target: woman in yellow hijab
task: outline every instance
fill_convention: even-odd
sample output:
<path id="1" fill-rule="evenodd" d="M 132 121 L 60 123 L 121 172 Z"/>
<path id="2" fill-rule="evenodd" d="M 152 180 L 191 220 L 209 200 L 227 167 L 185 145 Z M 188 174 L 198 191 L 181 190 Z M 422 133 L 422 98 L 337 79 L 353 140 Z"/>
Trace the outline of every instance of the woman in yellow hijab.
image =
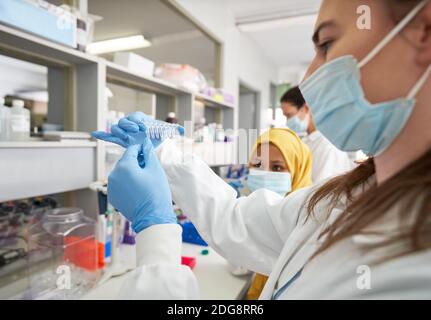
<path id="1" fill-rule="evenodd" d="M 312 157 L 309 149 L 292 130 L 285 128 L 278 128 L 276 129 L 271 129 L 260 136 L 259 137 L 253 149 L 249 164 L 250 172 L 247 182 L 248 187 L 252 191 L 262 188 L 268 189 L 278 193 L 284 196 L 301 188 L 310 186 L 312 182 L 311 178 L 312 170 Z M 256 274 L 247 295 L 248 300 L 253 300 L 258 299 L 266 282 L 268 277 L 260 274 Z"/>

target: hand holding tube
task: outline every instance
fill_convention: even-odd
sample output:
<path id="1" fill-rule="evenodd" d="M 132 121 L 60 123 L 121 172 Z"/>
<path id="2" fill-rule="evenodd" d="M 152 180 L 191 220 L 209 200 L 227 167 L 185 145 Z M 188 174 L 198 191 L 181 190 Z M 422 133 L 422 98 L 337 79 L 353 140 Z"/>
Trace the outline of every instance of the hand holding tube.
<path id="1" fill-rule="evenodd" d="M 132 145 L 128 147 L 124 155 L 119 161 L 108 179 L 108 199 L 113 206 L 118 210 L 132 223 L 132 227 L 137 233 L 152 225 L 158 224 L 177 223 L 176 218 L 173 212 L 171 194 L 166 176 L 156 156 L 151 142 L 147 139 L 146 143 L 142 145 Z"/>

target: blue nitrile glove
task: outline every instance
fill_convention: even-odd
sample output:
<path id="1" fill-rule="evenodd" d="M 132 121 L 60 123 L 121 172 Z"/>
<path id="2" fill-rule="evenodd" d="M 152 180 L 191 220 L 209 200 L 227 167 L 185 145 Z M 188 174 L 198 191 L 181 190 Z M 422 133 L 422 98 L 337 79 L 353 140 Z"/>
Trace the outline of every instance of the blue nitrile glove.
<path id="1" fill-rule="evenodd" d="M 176 217 L 173 211 L 171 193 L 166 176 L 156 156 L 152 145 L 148 138 L 144 145 L 133 145 L 128 147 L 125 153 L 118 163 L 108 178 L 108 201 L 130 221 L 131 221 L 133 230 L 137 233 L 152 225 L 163 224 L 177 223 Z"/>
<path id="2" fill-rule="evenodd" d="M 152 120 L 152 118 L 145 114 L 141 112 L 134 112 L 121 119 L 118 124 L 111 127 L 111 133 L 108 133 L 100 131 L 96 131 L 92 133 L 95 138 L 114 143 L 118 144 L 126 148 L 131 145 L 138 144 L 144 144 L 146 137 L 145 130 L 146 128 L 144 122 Z M 151 139 L 154 148 L 157 148 L 163 141 L 163 139 Z M 184 133 L 184 128 L 179 126 L 179 133 L 183 135 Z"/>

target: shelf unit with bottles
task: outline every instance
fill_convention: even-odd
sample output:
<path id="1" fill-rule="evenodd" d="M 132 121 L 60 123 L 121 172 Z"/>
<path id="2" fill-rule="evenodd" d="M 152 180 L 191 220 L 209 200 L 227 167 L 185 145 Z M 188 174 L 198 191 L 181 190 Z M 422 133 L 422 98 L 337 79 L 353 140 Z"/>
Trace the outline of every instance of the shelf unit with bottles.
<path id="1" fill-rule="evenodd" d="M 96 130 L 105 130 L 107 108 L 105 96 L 105 87 L 110 83 L 135 88 L 154 94 L 159 98 L 151 110 L 151 114 L 158 119 L 166 116 L 166 111 L 175 111 L 180 124 L 187 124 L 186 131 L 189 138 L 193 137 L 195 101 L 199 101 L 209 108 L 214 109 L 219 113 L 222 124 L 227 128 L 233 128 L 234 106 L 217 101 L 209 97 L 191 92 L 168 82 L 156 78 L 145 76 L 108 61 L 4 25 L 0 25 L 0 54 L 45 66 L 48 70 L 48 118 L 64 125 L 65 130 L 90 132 Z M 0 201 L 10 200 L 55 193 L 84 189 L 93 181 L 106 179 L 106 143 L 98 141 L 78 143 L 60 142 L 28 141 L 24 142 L 0 142 L 0 157 L 1 161 L 0 172 L 1 179 L 0 188 L 1 192 Z M 228 165 L 232 161 L 226 161 L 226 157 L 220 157 L 224 161 L 218 162 L 217 153 L 223 152 L 223 147 L 232 148 L 229 144 L 224 145 L 219 143 L 213 151 L 214 157 L 209 157 L 208 164 L 213 166 Z M 52 169 L 58 165 L 58 172 Z M 66 172 L 76 173 L 67 176 Z"/>

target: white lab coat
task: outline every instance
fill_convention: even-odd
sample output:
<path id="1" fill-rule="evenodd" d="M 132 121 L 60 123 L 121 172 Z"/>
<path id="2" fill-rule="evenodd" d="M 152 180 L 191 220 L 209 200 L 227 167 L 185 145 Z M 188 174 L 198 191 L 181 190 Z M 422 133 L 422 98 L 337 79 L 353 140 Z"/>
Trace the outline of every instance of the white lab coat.
<path id="1" fill-rule="evenodd" d="M 192 220 L 203 237 L 213 249 L 233 263 L 270 276 L 260 298 L 271 299 L 274 293 L 303 268 L 302 274 L 289 288 L 279 295 L 278 299 L 342 299 L 431 298 L 431 250 L 406 256 L 373 266 L 373 261 L 387 253 L 387 249 L 368 253 L 363 250 L 364 246 L 383 239 L 376 236 L 357 236 L 343 241 L 310 261 L 311 257 L 322 241 L 317 238 L 325 226 L 336 218 L 343 208 L 342 202 L 331 212 L 329 220 L 325 219 L 326 202 L 322 200 L 317 209 L 316 218 L 306 220 L 305 201 L 314 188 L 304 188 L 284 198 L 270 191 L 260 189 L 247 197 L 236 199 L 236 192 L 197 157 L 185 157 L 169 142 L 165 142 L 158 150 L 160 160 L 167 174 L 174 200 Z M 181 235 L 180 227 L 173 225 L 156 225 L 145 230 L 137 236 L 138 263 L 140 267 L 131 274 L 122 291 L 121 298 L 154 299 L 186 299 L 199 298 L 196 280 L 192 272 L 186 267 L 179 265 Z M 374 226 L 372 230 L 383 230 L 386 235 L 397 230 L 396 209 L 388 213 L 387 218 Z"/>
<path id="2" fill-rule="evenodd" d="M 352 169 L 354 164 L 352 160 L 350 159 L 348 154 L 339 150 L 333 145 L 318 131 L 314 131 L 313 133 L 302 138 L 303 142 L 308 145 L 312 154 L 312 181 L 316 184 L 321 182 L 327 179 L 344 173 Z"/>

